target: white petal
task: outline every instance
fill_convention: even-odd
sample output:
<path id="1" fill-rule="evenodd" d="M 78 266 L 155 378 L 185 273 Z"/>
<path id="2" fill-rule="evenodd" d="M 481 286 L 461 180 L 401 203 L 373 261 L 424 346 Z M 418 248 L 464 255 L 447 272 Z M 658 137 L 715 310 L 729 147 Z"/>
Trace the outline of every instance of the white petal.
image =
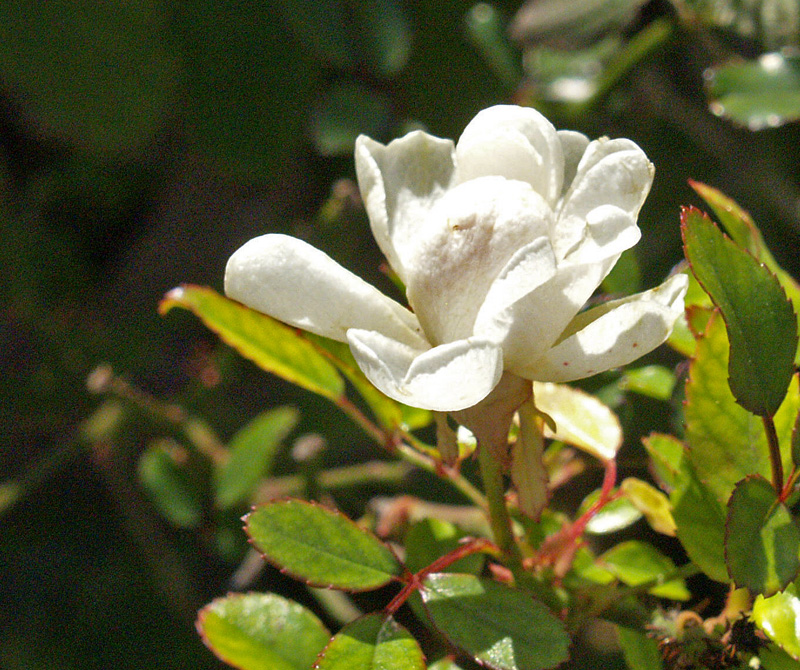
<path id="1" fill-rule="evenodd" d="M 290 325 L 340 341 L 346 341 L 346 331 L 350 328 L 379 329 L 388 336 L 414 346 L 427 346 L 421 335 L 418 321 L 411 312 L 338 264 L 323 252 L 300 240 L 285 235 L 271 234 L 252 239 L 235 252 L 228 261 L 225 278 L 225 291 L 228 296 Z"/>
<path id="2" fill-rule="evenodd" d="M 419 231 L 426 223 L 429 210 L 449 188 L 455 179 L 454 146 L 452 141 L 437 138 L 421 131 L 415 131 L 384 145 L 362 135 L 357 139 L 355 149 L 356 171 L 360 190 L 369 218 L 374 237 L 392 267 L 402 280 L 406 281 L 405 262 L 414 257 L 414 244 Z"/>
<path id="3" fill-rule="evenodd" d="M 539 381 L 565 382 L 590 376 L 606 370 L 624 365 L 644 355 L 662 343 L 668 336 L 675 322 L 683 312 L 683 300 L 688 284 L 687 276 L 683 274 L 673 276 L 657 288 L 620 300 L 607 303 L 579 315 L 568 328 L 571 333 L 536 363 L 520 374 Z"/>
<path id="4" fill-rule="evenodd" d="M 576 174 L 578 166 L 590 142 L 589 138 L 580 132 L 567 130 L 557 130 L 558 139 L 561 143 L 564 160 L 564 178 L 562 188 L 568 188 L 572 183 Z"/>
<path id="5" fill-rule="evenodd" d="M 582 244 L 598 239 L 611 239 L 611 233 L 603 233 L 602 228 L 607 226 L 614 227 L 616 237 L 629 248 L 638 240 L 636 225 L 637 216 L 652 183 L 653 167 L 641 149 L 633 142 L 623 139 L 613 140 L 601 139 L 590 143 L 577 169 L 575 177 L 562 202 L 555 229 L 552 234 L 557 257 L 564 258 L 580 252 Z M 591 252 L 587 250 L 583 257 L 588 256 Z"/>
<path id="6" fill-rule="evenodd" d="M 438 411 L 456 411 L 473 406 L 489 394 L 499 381 L 503 371 L 502 350 L 491 342 L 476 339 L 462 340 L 423 351 L 402 344 L 374 331 L 349 330 L 348 339 L 353 354 L 361 369 L 372 383 L 387 396 L 411 406 Z"/>
<path id="7" fill-rule="evenodd" d="M 514 254 L 533 240 L 547 235 L 552 219 L 552 211 L 545 201 L 526 183 L 495 176 L 479 178 L 456 186 L 434 207 L 424 230 L 419 231 L 415 257 L 407 266 L 407 296 L 430 342 L 435 345 L 472 336 L 476 316 L 493 282 Z"/>
<path id="8" fill-rule="evenodd" d="M 460 181 L 464 182 L 481 176 L 497 175 L 529 183 L 551 206 L 555 205 L 562 189 L 564 166 L 561 143 L 553 126 L 547 119 L 534 109 L 507 105 L 498 105 L 479 112 L 467 126 L 458 141 L 456 151 Z"/>

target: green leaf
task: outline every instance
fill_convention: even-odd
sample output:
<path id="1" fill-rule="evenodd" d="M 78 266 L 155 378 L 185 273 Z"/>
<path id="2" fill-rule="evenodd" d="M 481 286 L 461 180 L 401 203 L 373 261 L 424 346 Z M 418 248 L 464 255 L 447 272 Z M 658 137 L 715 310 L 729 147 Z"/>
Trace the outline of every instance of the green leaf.
<path id="1" fill-rule="evenodd" d="M 592 395 L 578 389 L 561 384 L 534 382 L 534 402 L 537 409 L 552 418 L 556 425 L 555 433 L 546 427 L 545 432 L 547 437 L 565 442 L 581 449 L 602 461 L 614 458 L 623 441 L 622 429 L 617 417 L 609 408 Z"/>
<path id="2" fill-rule="evenodd" d="M 469 575 L 444 573 L 435 573 L 425 578 L 421 595 L 435 625 L 452 643 L 468 652 L 482 665 L 498 670 L 541 670 L 554 667 L 568 659 L 569 639 L 561 622 L 542 604 L 523 592 L 503 586 L 495 582 Z"/>
<path id="3" fill-rule="evenodd" d="M 591 518 L 586 527 L 587 532 L 595 534 L 604 534 L 618 531 L 628 527 L 643 517 L 642 513 L 627 498 L 619 497 L 606 504 Z M 589 509 L 600 497 L 600 490 L 598 489 L 588 495 L 580 505 L 579 515 Z"/>
<path id="4" fill-rule="evenodd" d="M 319 619 L 303 606 L 274 594 L 231 595 L 215 600 L 200 611 L 197 623 L 198 629 L 205 642 L 221 660 L 242 670 L 308 670 L 330 638 L 330 633 Z"/>
<path id="5" fill-rule="evenodd" d="M 721 311 L 726 324 L 730 341 L 729 380 L 731 389 L 738 402 L 749 411 L 762 416 L 773 416 L 784 398 L 793 373 L 793 364 L 798 345 L 797 318 L 777 278 L 768 269 L 722 234 L 708 218 L 697 210 L 687 208 L 682 215 L 682 228 L 686 255 L 698 280 Z"/>
<path id="6" fill-rule="evenodd" d="M 688 453 L 699 478 L 724 506 L 736 483 L 748 475 L 757 473 L 769 478 L 771 470 L 767 443 L 762 421 L 737 404 L 725 379 L 728 363 L 728 345 L 726 328 L 717 314 L 709 322 L 703 336 L 698 340 L 695 358 L 691 363 L 686 390 L 685 418 Z M 774 419 L 786 472 L 791 468 L 790 442 L 793 423 L 800 406 L 800 395 L 795 375 L 785 400 Z"/>
<path id="7" fill-rule="evenodd" d="M 168 292 L 159 305 L 159 313 L 164 314 L 174 307 L 189 309 L 224 341 L 265 370 L 303 388 L 335 401 L 344 394 L 344 382 L 331 363 L 316 350 L 315 346 L 298 331 L 225 297 L 206 287 L 186 285 Z"/>
<path id="8" fill-rule="evenodd" d="M 215 470 L 213 480 L 216 504 L 221 509 L 229 509 L 245 502 L 250 498 L 259 481 L 268 474 L 278 448 L 297 423 L 300 415 L 296 409 L 289 407 L 282 407 L 262 413 L 233 436 L 229 443 L 229 459 Z"/>
<path id="9" fill-rule="evenodd" d="M 676 486 L 678 477 L 684 458 L 684 444 L 677 438 L 671 435 L 652 433 L 646 437 L 642 438 L 642 443 L 651 458 L 653 473 L 661 487 L 668 491 L 673 490 Z"/>
<path id="10" fill-rule="evenodd" d="M 425 670 L 424 657 L 418 643 L 407 630 L 395 621 L 393 617 L 375 613 L 363 617 L 349 624 L 333 637 L 323 651 L 314 667 L 318 670 Z"/>
<path id="11" fill-rule="evenodd" d="M 259 507 L 246 517 L 246 529 L 253 543 L 269 561 L 299 579 L 313 585 L 358 591 L 376 589 L 386 584 L 401 572 L 401 566 L 390 550 L 374 535 L 362 529 L 339 512 L 300 500 L 283 500 Z"/>
<path id="12" fill-rule="evenodd" d="M 670 399 L 676 382 L 675 375 L 670 369 L 657 365 L 653 365 L 625 371 L 620 379 L 619 384 L 622 389 L 631 391 L 659 400 L 665 401 Z"/>
<path id="13" fill-rule="evenodd" d="M 388 99 L 380 93 L 355 82 L 336 83 L 324 93 L 316 106 L 311 119 L 311 134 L 316 148 L 319 153 L 326 156 L 349 155 L 353 153 L 356 138 L 362 133 L 372 137 L 380 137 L 386 134 L 391 125 L 392 115 Z"/>
<path id="14" fill-rule="evenodd" d="M 762 631 L 782 649 L 796 660 L 800 660 L 800 599 L 796 594 L 796 586 L 792 583 L 784 591 L 768 597 L 758 594 L 753 605 L 751 618 Z"/>
<path id="15" fill-rule="evenodd" d="M 161 514 L 176 526 L 184 528 L 197 528 L 202 521 L 203 507 L 203 498 L 202 483 L 187 463 L 178 462 L 189 455 L 176 453 L 182 448 L 176 444 L 164 439 L 149 445 L 141 455 L 138 462 L 138 473 L 140 481 L 153 503 Z"/>
<path id="16" fill-rule="evenodd" d="M 449 658 L 444 658 L 428 666 L 428 670 L 462 670 L 461 666 L 459 666 Z"/>
<path id="17" fill-rule="evenodd" d="M 428 518 L 411 525 L 405 537 L 406 556 L 405 561 L 406 568 L 413 573 L 419 572 L 441 557 L 457 549 L 465 535 L 452 523 L 434 518 Z M 447 572 L 458 572 L 470 574 L 478 574 L 482 569 L 484 562 L 484 556 L 478 553 L 467 556 L 457 561 L 447 568 Z"/>
<path id="18" fill-rule="evenodd" d="M 800 569 L 800 531 L 794 523 L 789 511 L 769 482 L 761 476 L 753 475 L 738 483 L 730 498 L 726 525 L 725 548 L 726 560 L 730 575 L 737 587 L 746 587 L 756 594 L 771 595 L 783 589 L 795 579 Z"/>
<path id="19" fill-rule="evenodd" d="M 733 240 L 741 247 L 751 253 L 754 257 L 767 266 L 777 277 L 787 296 L 791 300 L 798 322 L 798 329 L 800 329 L 800 284 L 789 274 L 781 268 L 769 250 L 759 230 L 749 213 L 743 209 L 734 201 L 716 189 L 701 183 L 690 181 L 692 188 L 705 200 Z M 800 365 L 800 341 L 795 357 L 795 363 Z"/>
<path id="20" fill-rule="evenodd" d="M 645 481 L 629 476 L 620 483 L 620 491 L 645 517 L 654 531 L 670 536 L 675 536 L 675 522 L 672 516 L 670 502 L 664 494 Z"/>
<path id="21" fill-rule="evenodd" d="M 775 52 L 764 54 L 754 61 L 735 61 L 720 67 L 709 69 L 705 75 L 707 92 L 710 100 L 709 109 L 718 116 L 722 116 L 747 127 L 753 131 L 776 127 L 800 118 L 800 57 Z"/>
<path id="22" fill-rule="evenodd" d="M 165 13 L 161 3 L 150 0 L 111 0 L 97 3 L 78 0 L 56 0 L 45 3 L 24 0 L 0 3 L 0 78 L 8 90 L 14 90 L 36 119 L 31 126 L 59 136 L 74 146 L 105 154 L 128 154 L 144 149 L 161 129 L 177 97 L 179 53 L 172 49 L 166 29 Z"/>
<path id="23" fill-rule="evenodd" d="M 682 462 L 675 480 L 675 487 L 670 498 L 673 518 L 676 524 L 676 534 L 690 559 L 709 577 L 714 580 L 727 583 L 729 580 L 724 553 L 725 510 L 710 488 L 704 485 L 699 479 L 691 462 L 687 459 Z"/>
<path id="24" fill-rule="evenodd" d="M 675 600 L 687 600 L 691 597 L 682 578 L 660 583 L 677 569 L 672 560 L 660 552 L 653 546 L 644 542 L 631 540 L 619 543 L 599 557 L 599 563 L 627 586 L 638 586 L 651 582 L 658 583 L 647 591 L 654 595 Z"/>
<path id="25" fill-rule="evenodd" d="M 663 670 L 664 667 L 661 652 L 656 641 L 642 632 L 621 626 L 616 626 L 617 636 L 626 664 L 630 670 Z"/>

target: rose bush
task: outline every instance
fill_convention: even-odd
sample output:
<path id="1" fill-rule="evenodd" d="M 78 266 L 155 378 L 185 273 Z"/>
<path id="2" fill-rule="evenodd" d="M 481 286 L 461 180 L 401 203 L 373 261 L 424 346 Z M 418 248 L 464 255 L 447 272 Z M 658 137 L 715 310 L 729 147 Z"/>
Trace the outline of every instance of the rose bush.
<path id="1" fill-rule="evenodd" d="M 480 112 L 468 125 L 456 144 L 418 130 L 384 145 L 362 135 L 357 141 L 355 153 L 358 182 L 376 241 L 405 287 L 410 311 L 342 267 L 324 253 L 293 237 L 272 234 L 252 239 L 232 255 L 226 268 L 225 291 L 230 297 L 286 323 L 349 344 L 356 361 L 370 381 L 385 394 L 408 405 L 439 411 L 458 411 L 477 405 L 497 386 L 504 371 L 526 380 L 567 382 L 629 363 L 664 342 L 681 311 L 688 278 L 677 274 L 655 289 L 580 311 L 624 251 L 639 241 L 638 214 L 652 183 L 653 168 L 641 148 L 627 139 L 590 140 L 577 132 L 558 131 L 535 109 L 498 105 Z"/>

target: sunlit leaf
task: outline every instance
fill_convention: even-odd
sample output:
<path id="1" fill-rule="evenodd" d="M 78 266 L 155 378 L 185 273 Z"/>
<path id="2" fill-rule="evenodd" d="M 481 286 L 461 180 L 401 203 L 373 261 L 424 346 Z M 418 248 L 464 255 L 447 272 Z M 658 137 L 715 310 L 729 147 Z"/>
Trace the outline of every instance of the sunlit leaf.
<path id="1" fill-rule="evenodd" d="M 282 407 L 262 413 L 233 436 L 228 445 L 230 458 L 215 470 L 213 479 L 217 506 L 222 509 L 228 509 L 248 500 L 260 480 L 268 473 L 280 444 L 294 427 L 299 419 L 299 413 L 294 408 Z"/>
<path id="2" fill-rule="evenodd" d="M 196 315 L 225 342 L 264 369 L 294 384 L 334 401 L 344 394 L 344 381 L 333 367 L 300 332 L 223 296 L 206 287 L 188 285 L 174 289 L 166 294 L 159 306 L 159 313 L 164 314 L 174 307 L 180 307 L 190 310 Z"/>
<path id="3" fill-rule="evenodd" d="M 754 131 L 776 127 L 800 118 L 800 58 L 780 53 L 767 53 L 752 61 L 735 61 L 719 67 L 707 70 L 705 74 L 706 86 L 710 101 L 709 108 L 715 114 L 729 119 Z"/>
<path id="4" fill-rule="evenodd" d="M 761 595 L 757 596 L 754 602 L 751 616 L 756 625 L 772 640 L 795 660 L 800 661 L 800 599 L 796 594 L 796 586 L 792 583 L 784 591 L 768 597 Z"/>
<path id="5" fill-rule="evenodd" d="M 644 367 L 626 370 L 620 379 L 619 383 L 621 388 L 631 391 L 659 400 L 670 400 L 676 382 L 675 375 L 671 370 L 665 367 L 656 365 L 651 365 Z"/>
<path id="6" fill-rule="evenodd" d="M 620 491 L 645 517 L 654 531 L 670 536 L 675 536 L 675 522 L 672 516 L 670 502 L 664 494 L 645 481 L 629 476 L 620 483 Z"/>
<path id="7" fill-rule="evenodd" d="M 730 341 L 729 382 L 734 396 L 745 409 L 762 416 L 774 416 L 784 397 L 793 373 L 793 363 L 798 345 L 797 318 L 777 278 L 759 261 L 727 239 L 706 216 L 693 209 L 686 209 L 682 216 L 682 229 L 686 253 L 694 274 L 722 312 Z"/>
<path id="8" fill-rule="evenodd" d="M 695 358 L 691 363 L 686 390 L 685 416 L 688 453 L 701 482 L 710 489 L 721 503 L 725 504 L 735 484 L 746 476 L 757 473 L 769 478 L 771 471 L 768 448 L 762 420 L 748 412 L 735 401 L 726 380 L 728 365 L 728 344 L 725 326 L 718 314 L 710 321 L 703 337 L 698 340 Z M 790 444 L 792 427 L 800 405 L 797 379 L 795 375 L 784 402 L 774 418 L 785 470 L 789 471 L 791 464 Z"/>
<path id="9" fill-rule="evenodd" d="M 347 625 L 333 637 L 323 651 L 314 667 L 317 670 L 395 670 L 425 670 L 424 657 L 418 643 L 406 629 L 395 621 L 393 617 L 375 613 L 363 617 Z"/>
<path id="10" fill-rule="evenodd" d="M 562 623 L 542 604 L 523 592 L 503 586 L 493 581 L 463 574 L 438 573 L 427 576 L 423 583 L 422 597 L 435 625 L 452 643 L 466 651 L 484 666 L 498 670 L 542 670 L 554 667 L 567 659 L 569 640 Z"/>
<path id="11" fill-rule="evenodd" d="M 401 566 L 390 550 L 374 535 L 360 528 L 341 513 L 302 500 L 282 500 L 259 507 L 246 517 L 246 530 L 252 542 L 269 561 L 299 579 L 316 586 L 328 586 L 340 589 L 357 590 L 371 590 L 386 584 L 401 572 Z"/>
<path id="12" fill-rule="evenodd" d="M 665 490 L 670 491 L 675 488 L 684 456 L 684 444 L 678 439 L 671 435 L 652 433 L 642 439 L 643 445 L 651 458 L 653 473 L 659 483 Z"/>
<path id="13" fill-rule="evenodd" d="M 253 594 L 242 595 L 236 594 L 215 600 L 199 612 L 197 626 L 204 641 L 220 659 L 241 670 L 310 670 L 318 654 L 328 641 L 330 634 L 320 620 L 303 606 L 274 594 Z"/>
<path id="14" fill-rule="evenodd" d="M 746 478 L 737 484 L 729 500 L 726 525 L 725 552 L 729 573 L 737 587 L 747 587 L 753 592 L 769 596 L 784 588 L 796 578 L 800 567 L 798 552 L 800 548 L 800 530 L 796 526 L 788 509 L 778 498 L 778 494 L 770 483 L 761 476 L 756 475 Z"/>
<path id="15" fill-rule="evenodd" d="M 586 527 L 587 532 L 598 534 L 604 534 L 618 531 L 628 527 L 643 517 L 642 513 L 626 497 L 619 497 L 606 504 L 591 518 Z M 586 510 L 599 499 L 600 489 L 594 491 L 585 498 L 580 507 L 579 514 Z"/>
<path id="16" fill-rule="evenodd" d="M 655 585 L 648 590 L 651 594 L 675 600 L 689 600 L 690 594 L 682 578 L 664 582 L 663 580 L 676 570 L 673 561 L 651 545 L 640 541 L 630 540 L 619 543 L 600 556 L 598 562 L 628 586 L 640 586 L 653 581 Z"/>
<path id="17" fill-rule="evenodd" d="M 703 183 L 690 181 L 690 185 L 707 203 L 733 240 L 741 247 L 748 251 L 774 273 L 793 305 L 800 330 L 800 285 L 791 275 L 781 268 L 768 248 L 759 229 L 748 212 L 741 208 L 738 204 L 718 190 Z M 800 342 L 795 357 L 795 364 L 800 363 Z"/>
<path id="18" fill-rule="evenodd" d="M 575 446 L 603 461 L 614 458 L 624 439 L 618 418 L 608 407 L 591 395 L 578 389 L 561 384 L 534 382 L 534 401 L 537 408 L 555 421 L 557 429 L 554 433 L 547 427 L 545 432 L 546 436 Z"/>

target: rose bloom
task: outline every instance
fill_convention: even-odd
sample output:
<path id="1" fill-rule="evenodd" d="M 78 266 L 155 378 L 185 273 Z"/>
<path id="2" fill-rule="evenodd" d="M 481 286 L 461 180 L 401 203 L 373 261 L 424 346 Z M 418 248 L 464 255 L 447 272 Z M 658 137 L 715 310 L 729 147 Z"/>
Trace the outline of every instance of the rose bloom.
<path id="1" fill-rule="evenodd" d="M 581 310 L 622 254 L 641 238 L 636 219 L 653 180 L 653 167 L 641 149 L 630 140 L 604 138 L 590 142 L 582 133 L 558 131 L 536 110 L 514 106 L 495 106 L 478 113 L 455 144 L 418 130 L 384 145 L 362 135 L 355 144 L 357 178 L 375 240 L 405 287 L 409 309 L 386 296 L 310 245 L 286 235 L 268 234 L 249 241 L 229 258 L 224 285 L 228 296 L 292 326 L 348 343 L 357 363 L 369 380 L 387 396 L 412 406 L 440 411 L 461 411 L 483 401 L 498 384 L 504 372 L 526 380 L 562 382 L 579 379 L 629 363 L 664 342 L 682 311 L 688 277 L 677 274 L 655 289 Z"/>

